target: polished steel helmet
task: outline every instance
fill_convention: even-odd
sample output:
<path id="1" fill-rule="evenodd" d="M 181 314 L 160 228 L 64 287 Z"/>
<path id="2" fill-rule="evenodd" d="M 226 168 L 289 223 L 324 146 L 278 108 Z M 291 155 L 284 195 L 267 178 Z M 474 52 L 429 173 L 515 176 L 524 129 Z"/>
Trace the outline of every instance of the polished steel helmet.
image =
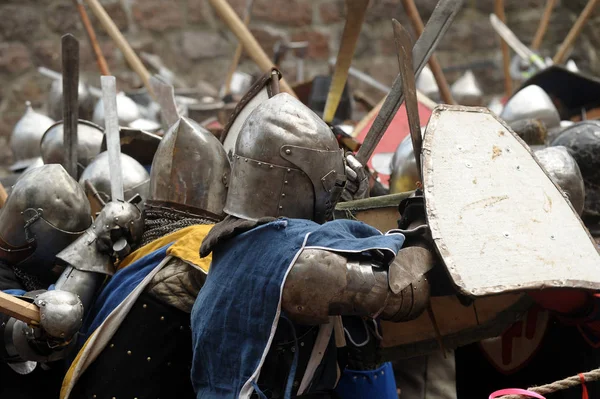
<path id="1" fill-rule="evenodd" d="M 104 134 L 102 128 L 88 121 L 80 119 L 77 128 L 78 146 L 78 175 L 82 173 L 86 166 L 90 163 L 93 158 L 99 154 Z M 41 155 L 45 164 L 55 163 L 64 164 L 63 123 L 59 121 L 46 130 L 41 141 Z"/>
<path id="2" fill-rule="evenodd" d="M 25 169 L 34 162 L 41 156 L 40 151 L 40 145 L 41 139 L 45 131 L 55 122 L 50 118 L 33 110 L 30 102 L 26 102 L 26 110 L 24 114 L 14 127 L 11 135 L 10 144 L 15 161 L 15 163 L 10 167 L 11 171 L 21 171 Z"/>
<path id="3" fill-rule="evenodd" d="M 188 212 L 198 216 L 208 217 L 214 220 L 220 220 L 223 215 L 223 208 L 227 194 L 227 182 L 230 172 L 230 165 L 227 155 L 218 139 L 208 131 L 189 119 L 182 117 L 173 125 L 163 137 L 156 151 L 152 164 L 150 178 L 150 192 L 147 204 L 151 206 L 164 206 Z"/>
<path id="4" fill-rule="evenodd" d="M 80 177 L 79 182 L 85 189 L 94 214 L 102 209 L 103 203 L 111 201 L 111 195 L 110 166 L 108 156 L 108 152 L 102 152 L 92 160 L 84 170 Z M 147 171 L 141 164 L 131 157 L 121 152 L 121 163 L 124 197 L 126 201 L 138 194 L 142 197 L 142 202 L 148 198 L 150 177 Z M 89 181 L 100 197 L 100 199 L 96 197 L 96 194 L 87 190 L 84 182 Z"/>
<path id="5" fill-rule="evenodd" d="M 413 150 L 412 141 L 410 135 L 403 139 L 397 148 L 391 160 L 391 171 L 389 184 L 390 194 L 412 191 L 417 188 L 417 183 L 420 179 Z"/>
<path id="6" fill-rule="evenodd" d="M 82 188 L 65 170 L 61 165 L 51 164 L 41 166 L 27 171 L 22 174 L 13 187 L 4 206 L 0 210 L 0 258 L 13 266 L 17 266 L 26 273 L 39 277 L 44 282 L 51 283 L 55 281 L 59 273 L 53 271 L 55 255 L 81 235 L 91 224 L 90 205 Z"/>
<path id="7" fill-rule="evenodd" d="M 566 193 L 573 207 L 580 216 L 584 208 L 585 192 L 584 181 L 576 161 L 569 153 L 566 147 L 562 146 L 554 146 L 534 151 L 535 156 L 554 182 Z"/>
<path id="8" fill-rule="evenodd" d="M 506 121 L 509 125 L 520 120 L 535 119 L 541 120 L 545 125 L 547 129 L 551 129 L 560 125 L 560 117 L 557 109 L 548 95 L 543 89 L 535 85 L 529 85 L 524 88 L 512 96 L 508 101 L 501 112 L 500 117 Z"/>
<path id="9" fill-rule="evenodd" d="M 425 66 L 419 75 L 416 80 L 416 87 L 419 91 L 432 100 L 436 102 L 440 102 L 440 95 L 439 88 L 436 82 L 433 74 L 431 70 L 428 66 Z"/>
<path id="10" fill-rule="evenodd" d="M 133 122 L 141 118 L 140 110 L 137 104 L 123 93 L 119 93 L 116 97 L 118 120 L 119 118 L 119 126 L 128 126 Z M 93 113 L 92 122 L 104 128 L 105 119 L 103 99 L 100 99 L 95 106 Z"/>
<path id="11" fill-rule="evenodd" d="M 225 209 L 225 213 L 244 219 L 255 220 L 267 216 L 276 217 L 283 216 L 308 219 L 321 223 L 329 218 L 346 182 L 344 156 L 332 131 L 315 113 L 295 98 L 286 93 L 280 93 L 263 102 L 255 108 L 244 123 L 239 134 L 233 155 L 232 173 Z"/>
<path id="12" fill-rule="evenodd" d="M 585 203 L 582 217 L 587 225 L 593 219 L 593 224 L 600 224 L 600 159 L 598 155 L 600 152 L 600 121 L 582 121 L 565 128 L 561 134 L 552 142 L 551 146 L 562 146 L 566 147 L 577 163 L 581 172 L 585 187 Z M 600 232 L 600 226 L 595 226 L 593 234 Z"/>
<path id="13" fill-rule="evenodd" d="M 62 88 L 62 79 L 57 79 L 52 82 L 48 99 L 48 108 L 49 116 L 55 120 L 62 120 L 63 116 L 62 109 L 63 105 Z M 80 81 L 78 87 L 78 119 L 91 120 L 96 100 L 86 85 Z"/>
<path id="14" fill-rule="evenodd" d="M 467 106 L 481 106 L 483 103 L 483 93 L 479 84 L 477 81 L 475 76 L 471 70 L 467 70 L 451 87 L 451 92 L 453 97 L 456 101 L 459 104 Z"/>

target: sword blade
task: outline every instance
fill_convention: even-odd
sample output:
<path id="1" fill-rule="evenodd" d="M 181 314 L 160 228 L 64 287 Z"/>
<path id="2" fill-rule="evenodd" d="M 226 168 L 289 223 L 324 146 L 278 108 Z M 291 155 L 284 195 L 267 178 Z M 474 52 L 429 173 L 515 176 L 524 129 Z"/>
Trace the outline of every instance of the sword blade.
<path id="1" fill-rule="evenodd" d="M 490 21 L 494 30 L 515 52 L 521 58 L 526 61 L 531 62 L 538 68 L 543 69 L 546 67 L 545 62 L 536 54 L 518 39 L 514 33 L 494 14 L 490 14 Z"/>
<path id="2" fill-rule="evenodd" d="M 332 122 L 333 118 L 341 100 L 342 95 L 348 76 L 348 71 L 350 67 L 368 4 L 370 0 L 346 0 L 347 15 L 334 73 L 329 90 L 325 106 L 323 117 L 324 121 L 328 123 Z"/>
<path id="3" fill-rule="evenodd" d="M 409 34 L 401 24 L 393 18 L 393 23 L 394 35 L 401 77 L 403 84 L 405 103 L 413 150 L 419 175 L 421 177 L 421 157 L 422 139 L 418 109 L 418 103 L 416 89 L 415 76 L 413 71 L 412 48 L 412 42 Z"/>
<path id="4" fill-rule="evenodd" d="M 78 116 L 78 95 L 79 73 L 79 44 L 76 38 L 70 34 L 66 34 L 61 39 L 62 61 L 62 81 L 63 103 L 63 125 L 64 165 L 66 170 L 70 176 L 76 179 L 78 174 L 77 165 L 78 156 L 77 152 L 78 140 L 77 134 Z"/>
<path id="5" fill-rule="evenodd" d="M 443 36 L 452 23 L 463 4 L 463 0 L 440 0 L 434 10 L 425 27 L 423 32 L 416 42 L 412 50 L 413 62 L 413 68 L 415 72 L 415 76 L 418 76 L 429 59 Z M 393 83 L 392 87 L 363 142 L 356 156 L 356 157 L 363 165 L 367 163 L 392 120 L 404 100 L 403 85 L 400 73 Z"/>
<path id="6" fill-rule="evenodd" d="M 116 97 L 117 93 L 116 88 L 116 80 L 114 76 L 101 76 L 101 81 L 105 119 L 105 125 L 106 143 L 110 168 L 111 194 L 112 201 L 124 201 L 123 184 L 121 162 L 121 152 Z"/>

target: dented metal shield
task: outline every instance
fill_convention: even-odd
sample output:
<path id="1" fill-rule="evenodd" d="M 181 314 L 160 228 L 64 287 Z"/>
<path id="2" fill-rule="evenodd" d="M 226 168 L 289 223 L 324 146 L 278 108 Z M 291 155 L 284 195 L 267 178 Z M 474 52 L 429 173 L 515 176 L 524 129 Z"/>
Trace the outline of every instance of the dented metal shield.
<path id="1" fill-rule="evenodd" d="M 504 123 L 487 109 L 444 105 L 435 109 L 426 130 L 422 155 L 424 192 L 428 222 L 437 248 L 457 289 L 464 294 L 478 297 L 493 294 L 552 287 L 600 289 L 600 255 L 594 242 L 565 196 L 542 168 L 529 149 Z"/>

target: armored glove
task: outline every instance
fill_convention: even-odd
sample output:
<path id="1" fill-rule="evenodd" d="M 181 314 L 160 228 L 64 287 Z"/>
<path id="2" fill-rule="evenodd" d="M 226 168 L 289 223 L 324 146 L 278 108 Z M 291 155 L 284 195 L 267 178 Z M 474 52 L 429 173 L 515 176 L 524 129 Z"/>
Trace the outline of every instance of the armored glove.
<path id="1" fill-rule="evenodd" d="M 345 188 L 342 194 L 342 201 L 348 201 L 367 198 L 369 195 L 369 177 L 365 168 L 354 156 L 351 152 L 347 152 L 345 157 L 346 159 L 346 164 L 345 168 L 347 180 Z"/>

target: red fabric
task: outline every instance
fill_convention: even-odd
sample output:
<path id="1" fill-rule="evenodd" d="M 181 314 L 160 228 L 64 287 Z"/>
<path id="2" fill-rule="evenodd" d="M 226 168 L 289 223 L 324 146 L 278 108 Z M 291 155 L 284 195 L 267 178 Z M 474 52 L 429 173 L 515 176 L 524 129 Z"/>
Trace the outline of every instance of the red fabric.
<path id="1" fill-rule="evenodd" d="M 394 153 L 401 141 L 410 134 L 410 132 L 405 105 L 403 104 L 395 115 L 385 133 L 372 154 L 385 153 Z M 431 109 L 419 102 L 418 107 L 420 121 L 422 126 L 426 125 L 432 113 Z M 362 131 L 357 134 L 356 139 L 362 143 L 372 124 L 375 118 L 373 118 L 365 127 Z M 389 176 L 380 174 L 380 181 L 386 186 L 388 186 Z M 368 166 L 372 169 L 371 161 L 369 159 Z"/>
<path id="2" fill-rule="evenodd" d="M 557 312 L 563 315 L 567 316 L 571 314 L 578 314 L 585 310 L 590 305 L 591 297 L 592 297 L 588 291 L 569 289 L 546 289 L 539 291 L 533 291 L 528 293 L 534 300 L 538 304 L 545 309 Z"/>
<path id="3" fill-rule="evenodd" d="M 585 379 L 582 373 L 579 373 L 578 375 L 580 379 L 582 387 L 582 399 L 589 399 L 586 383 L 585 385 Z"/>

